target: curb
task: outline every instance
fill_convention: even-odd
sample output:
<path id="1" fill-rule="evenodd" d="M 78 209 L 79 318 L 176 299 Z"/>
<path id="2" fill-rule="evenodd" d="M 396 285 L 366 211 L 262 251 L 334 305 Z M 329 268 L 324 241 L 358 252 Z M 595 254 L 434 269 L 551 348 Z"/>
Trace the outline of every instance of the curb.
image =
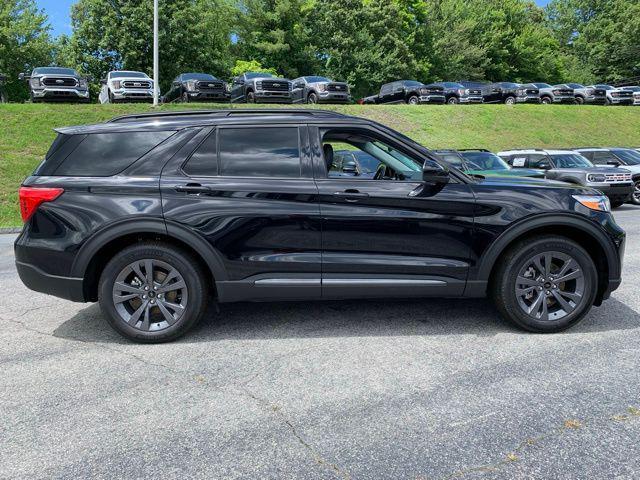
<path id="1" fill-rule="evenodd" d="M 20 227 L 0 227 L 0 234 L 13 234 L 20 233 L 22 230 L 22 228 Z"/>

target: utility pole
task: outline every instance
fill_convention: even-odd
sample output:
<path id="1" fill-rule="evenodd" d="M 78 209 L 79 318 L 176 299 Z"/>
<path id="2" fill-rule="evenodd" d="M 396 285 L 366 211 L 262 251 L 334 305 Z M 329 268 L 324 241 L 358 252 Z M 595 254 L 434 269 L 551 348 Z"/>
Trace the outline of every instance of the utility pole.
<path id="1" fill-rule="evenodd" d="M 154 37 L 153 42 L 153 66 L 154 88 L 153 105 L 158 107 L 159 101 L 159 41 L 158 24 L 159 20 L 158 15 L 158 0 L 154 0 L 154 9 L 153 32 Z"/>

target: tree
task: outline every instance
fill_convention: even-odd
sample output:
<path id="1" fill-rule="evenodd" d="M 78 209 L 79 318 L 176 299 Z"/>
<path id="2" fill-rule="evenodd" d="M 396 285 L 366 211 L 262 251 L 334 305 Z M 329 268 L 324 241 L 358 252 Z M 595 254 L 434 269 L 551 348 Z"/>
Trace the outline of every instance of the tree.
<path id="1" fill-rule="evenodd" d="M 237 60 L 234 66 L 231 70 L 231 76 L 235 77 L 241 75 L 246 72 L 259 72 L 270 73 L 274 75 L 279 75 L 274 68 L 263 67 L 261 63 L 255 60 L 245 61 L 247 60 Z"/>
<path id="2" fill-rule="evenodd" d="M 151 74 L 153 66 L 153 36 L 152 25 L 153 19 L 152 2 L 145 0 L 80 0 L 72 8 L 73 35 L 71 39 L 72 56 L 76 66 L 98 78 L 103 78 L 108 71 L 115 69 L 139 70 Z M 159 27 L 161 88 L 167 88 L 175 76 L 186 71 L 200 71 L 224 77 L 232 65 L 230 51 L 232 6 L 225 0 L 174 0 L 170 2 L 160 2 L 160 23 Z"/>
<path id="3" fill-rule="evenodd" d="M 29 72 L 34 68 L 40 66 L 48 66 L 52 61 L 53 47 L 50 35 L 50 28 L 46 15 L 37 8 L 34 0 L 4 0 L 0 5 L 0 72 L 7 75 L 6 89 L 10 100 L 23 99 L 29 98 L 26 83 L 18 80 L 18 74 L 22 72 Z"/>

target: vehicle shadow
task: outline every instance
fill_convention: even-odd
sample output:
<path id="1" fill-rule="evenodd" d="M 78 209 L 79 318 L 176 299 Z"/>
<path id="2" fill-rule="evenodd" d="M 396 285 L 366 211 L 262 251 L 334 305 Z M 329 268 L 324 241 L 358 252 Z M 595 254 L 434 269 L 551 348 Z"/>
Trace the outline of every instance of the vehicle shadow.
<path id="1" fill-rule="evenodd" d="M 213 342 L 222 340 L 351 337 L 458 335 L 492 336 L 502 333 L 518 333 L 527 334 L 501 319 L 493 306 L 488 300 L 467 299 L 429 299 L 425 300 L 300 302 L 290 303 L 245 303 L 220 305 L 219 313 L 212 307 L 203 322 L 178 342 L 184 343 Z M 130 343 L 112 330 L 103 317 L 97 305 L 93 305 L 84 309 L 54 330 L 54 336 L 83 342 Z M 601 307 L 593 309 L 582 323 L 562 335 L 569 335 L 640 328 L 640 314 L 616 299 L 611 299 Z"/>

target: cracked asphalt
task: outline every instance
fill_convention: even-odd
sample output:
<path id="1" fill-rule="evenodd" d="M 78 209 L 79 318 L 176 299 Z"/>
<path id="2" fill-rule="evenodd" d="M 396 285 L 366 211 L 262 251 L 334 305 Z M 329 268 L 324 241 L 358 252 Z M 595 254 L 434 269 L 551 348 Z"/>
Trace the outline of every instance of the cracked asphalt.
<path id="1" fill-rule="evenodd" d="M 28 291 L 19 281 L 13 264 L 12 235 L 0 235 L 0 322 L 0 478 L 92 478 L 401 479 L 529 479 L 640 478 L 640 294 L 640 209 L 626 206 L 616 211 L 616 219 L 629 232 L 622 287 L 601 308 L 594 308 L 583 323 L 565 334 L 539 335 L 524 333 L 502 322 L 487 301 L 438 300 L 224 305 L 194 332 L 178 342 L 162 345 L 127 344 L 108 327 L 95 304 L 76 304 Z"/>

